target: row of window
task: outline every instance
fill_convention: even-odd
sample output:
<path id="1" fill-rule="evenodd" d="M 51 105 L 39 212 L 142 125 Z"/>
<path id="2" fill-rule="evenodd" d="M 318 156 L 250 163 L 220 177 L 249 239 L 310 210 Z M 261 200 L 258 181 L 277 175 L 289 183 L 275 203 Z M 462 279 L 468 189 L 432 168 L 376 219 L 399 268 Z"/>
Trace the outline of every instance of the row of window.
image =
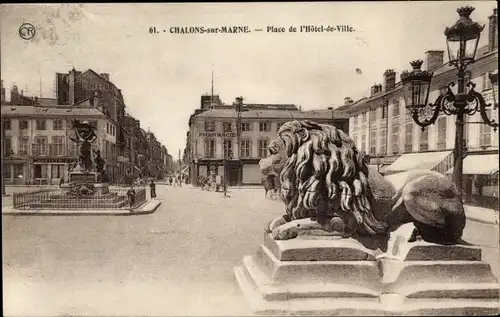
<path id="1" fill-rule="evenodd" d="M 36 124 L 36 130 L 47 130 L 47 125 L 48 119 L 37 119 L 35 120 Z M 63 130 L 64 119 L 53 119 L 52 122 L 52 129 L 55 130 Z M 19 120 L 18 122 L 19 126 L 19 130 L 28 130 L 29 128 L 29 121 L 31 120 Z M 8 119 L 4 119 L 3 122 L 4 126 L 6 130 L 11 130 L 12 128 L 12 120 Z M 97 121 L 89 121 L 89 123 L 93 126 L 97 128 Z M 68 128 L 71 128 L 70 124 L 72 123 L 68 122 Z"/>
<path id="2" fill-rule="evenodd" d="M 47 130 L 47 123 L 48 119 L 39 119 L 35 120 L 36 130 Z M 52 130 L 63 130 L 64 120 L 62 119 L 52 119 Z M 108 122 L 106 124 L 106 133 L 116 137 L 116 127 Z M 19 130 L 29 130 L 29 120 L 19 120 L 18 122 L 19 126 Z M 3 123 L 6 130 L 12 130 L 12 120 L 8 119 L 4 119 Z M 97 121 L 92 120 L 88 122 L 97 129 Z M 71 123 L 72 122 L 68 121 L 68 128 L 71 128 Z"/>
<path id="3" fill-rule="evenodd" d="M 263 132 L 270 132 L 271 130 L 271 122 L 265 121 L 267 122 L 258 122 L 258 127 L 258 131 Z M 249 122 L 243 121 L 245 122 L 241 122 L 241 131 L 245 132 L 248 131 L 253 131 L 253 123 L 257 123 L 257 122 Z M 222 122 L 222 128 L 223 132 L 230 132 L 237 131 L 233 129 L 233 122 Z M 210 132 L 212 132 L 216 130 L 216 122 L 212 121 L 206 121 L 205 124 L 205 131 Z M 278 123 L 278 125 L 277 129 L 279 130 L 279 127 L 284 123 Z M 236 129 L 236 123 L 234 123 L 234 128 Z"/>
<path id="4" fill-rule="evenodd" d="M 106 122 L 106 130 L 107 134 L 114 136 L 116 136 L 116 127 L 108 122 Z"/>
<path id="5" fill-rule="evenodd" d="M 252 140 L 248 139 L 240 140 L 240 158 L 252 158 Z M 216 154 L 216 140 L 212 139 L 206 138 L 204 143 L 205 155 L 206 158 L 215 158 Z M 262 158 L 268 156 L 268 150 L 269 140 L 263 139 L 258 140 L 258 158 Z M 223 157 L 228 158 L 232 158 L 234 153 L 233 152 L 233 140 L 227 139 L 223 141 Z"/>
<path id="6" fill-rule="evenodd" d="M 23 137 L 19 138 L 18 149 L 18 153 L 14 153 L 12 149 L 12 141 L 10 137 L 6 137 L 4 140 L 5 144 L 5 149 L 6 153 L 24 155 L 28 155 L 29 152 L 30 142 L 28 137 Z M 47 137 L 35 137 L 35 143 L 33 149 L 34 154 L 47 155 L 49 154 L 49 146 Z M 65 142 L 65 137 L 52 137 L 51 151 L 50 155 L 63 155 L 64 151 L 64 146 Z M 77 153 L 77 146 L 75 142 L 71 142 L 71 150 L 73 153 Z"/>
<path id="7" fill-rule="evenodd" d="M 82 83 L 83 88 L 87 90 L 93 89 L 96 90 L 109 90 L 112 88 L 110 84 L 109 83 L 101 84 L 95 84 L 97 83 L 90 84 L 85 81 Z"/>
<path id="8" fill-rule="evenodd" d="M 60 179 L 64 178 L 65 172 L 68 168 L 63 164 L 38 164 L 34 166 L 34 173 L 33 178 L 49 178 L 48 167 L 50 165 L 50 175 L 52 179 Z M 11 178 L 11 170 L 13 173 L 13 177 L 16 178 L 22 177 L 25 178 L 30 174 L 26 175 L 25 173 L 24 164 L 4 164 L 4 178 Z"/>
<path id="9" fill-rule="evenodd" d="M 368 111 L 354 117 L 353 124 L 355 127 L 361 120 L 361 123 L 367 123 L 367 116 L 369 112 L 369 118 L 370 122 L 376 121 L 378 119 L 377 114 L 377 109 L 372 109 Z M 492 84 L 489 78 L 490 72 L 486 72 L 481 74 L 482 86 L 482 91 L 492 89 Z M 392 104 L 392 116 L 395 117 L 400 115 L 400 105 L 395 100 Z M 385 105 L 381 107 L 381 114 L 380 118 L 385 119 L 388 113 L 388 107 L 389 106 Z M 439 93 L 442 94 L 446 92 L 449 86 L 445 85 L 439 89 Z M 470 79 L 471 74 L 467 71 L 465 78 L 466 84 Z M 465 89 L 466 94 L 471 88 L 467 86 Z"/>
<path id="10" fill-rule="evenodd" d="M 370 147 L 369 151 L 371 155 L 380 154 L 386 154 L 386 142 L 380 142 L 378 153 L 376 148 L 377 142 L 377 131 L 380 140 L 387 140 L 387 131 L 385 128 L 378 131 L 375 130 L 370 132 Z M 440 117 L 437 122 L 437 150 L 446 150 L 447 119 L 446 117 Z M 403 151 L 407 153 L 413 151 L 413 143 L 414 123 L 408 123 L 404 125 L 404 147 Z M 480 133 L 479 146 L 490 146 L 492 141 L 491 130 L 490 126 L 482 124 L 480 127 Z M 393 125 L 391 138 L 392 150 L 393 153 L 400 153 L 399 142 L 400 130 L 398 125 Z M 419 151 L 426 151 L 429 149 L 428 128 L 424 129 L 426 130 L 420 132 Z M 468 144 L 468 125 L 464 124 L 464 143 L 466 147 Z M 360 149 L 366 149 L 366 134 L 361 134 L 361 140 Z M 358 144 L 356 133 L 353 137 L 355 144 Z M 488 116 L 491 116 L 491 110 L 487 110 Z"/>
<path id="11" fill-rule="evenodd" d="M 63 145 L 69 145 L 71 150 L 73 154 L 77 152 L 77 144 L 69 140 L 70 139 L 65 137 L 59 136 L 52 136 L 52 142 L 50 145 L 50 155 L 63 155 L 65 146 Z M 4 140 L 5 144 L 5 149 L 6 153 L 25 155 L 29 154 L 29 148 L 30 144 L 29 137 L 20 137 L 18 145 L 18 153 L 14 153 L 12 149 L 12 141 L 10 137 L 6 137 Z M 47 155 L 49 154 L 49 147 L 48 138 L 44 136 L 34 137 L 35 145 L 33 148 L 34 154 Z M 114 144 L 110 142 L 105 140 L 104 143 L 103 153 L 102 153 L 104 157 L 115 157 L 116 149 Z M 95 143 L 91 146 L 97 146 Z"/>

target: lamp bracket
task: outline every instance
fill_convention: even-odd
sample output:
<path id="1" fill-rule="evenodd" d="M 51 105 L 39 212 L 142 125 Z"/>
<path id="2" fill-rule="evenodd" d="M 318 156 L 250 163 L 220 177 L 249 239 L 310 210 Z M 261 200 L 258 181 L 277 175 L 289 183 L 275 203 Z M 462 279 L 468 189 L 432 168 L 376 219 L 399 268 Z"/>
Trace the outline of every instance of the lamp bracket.
<path id="1" fill-rule="evenodd" d="M 434 104 L 429 104 L 428 106 L 419 108 L 412 109 L 411 111 L 414 122 L 421 127 L 422 131 L 424 131 L 426 127 L 435 123 L 443 106 L 445 99 L 449 97 L 449 93 L 452 93 L 450 89 L 448 92 L 444 94 L 439 96 Z M 422 115 L 426 115 L 429 110 L 432 114 L 431 118 L 426 118 L 422 120 L 419 117 Z"/>
<path id="2" fill-rule="evenodd" d="M 486 103 L 483 96 L 474 89 L 476 85 L 473 83 L 467 83 L 471 88 L 468 94 L 468 104 L 472 106 L 471 108 L 467 107 L 466 112 L 467 114 L 471 115 L 479 111 L 484 124 L 485 124 L 493 128 L 494 131 L 496 131 L 500 124 L 493 119 L 489 119 L 487 113 L 488 108 L 495 110 L 497 106 L 491 107 L 490 103 Z"/>

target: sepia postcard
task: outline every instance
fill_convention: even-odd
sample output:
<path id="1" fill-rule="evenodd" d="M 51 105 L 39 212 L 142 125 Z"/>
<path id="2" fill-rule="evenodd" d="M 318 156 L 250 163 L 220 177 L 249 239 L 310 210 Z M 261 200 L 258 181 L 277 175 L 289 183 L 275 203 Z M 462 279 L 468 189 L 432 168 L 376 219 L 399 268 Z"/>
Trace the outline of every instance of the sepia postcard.
<path id="1" fill-rule="evenodd" d="M 448 316 L 499 315 L 500 307 L 498 23 L 496 1 L 320 1 L 316 2 L 220 2 L 41 4 L 0 4 L 3 316 Z"/>

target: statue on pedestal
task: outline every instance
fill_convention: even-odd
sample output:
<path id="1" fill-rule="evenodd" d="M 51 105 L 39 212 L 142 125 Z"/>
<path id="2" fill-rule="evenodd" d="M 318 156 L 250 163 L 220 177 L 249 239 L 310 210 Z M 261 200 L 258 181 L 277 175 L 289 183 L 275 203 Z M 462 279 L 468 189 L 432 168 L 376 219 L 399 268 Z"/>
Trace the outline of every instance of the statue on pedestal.
<path id="1" fill-rule="evenodd" d="M 292 121 L 281 125 L 277 137 L 269 145 L 270 155 L 260 161 L 261 172 L 266 176 L 276 174 L 280 177 L 280 196 L 285 206 L 285 214 L 268 223 L 263 243 L 254 256 L 244 256 L 242 263 L 233 270 L 236 280 L 255 313 L 263 315 L 382 316 L 499 315 L 498 281 L 491 269 L 482 259 L 480 247 L 469 244 L 461 239 L 466 219 L 459 193 L 454 184 L 442 174 L 428 170 L 414 170 L 384 177 L 368 165 L 369 157 L 357 149 L 352 139 L 345 133 L 332 126 L 306 121 Z"/>
<path id="2" fill-rule="evenodd" d="M 357 149 L 352 139 L 344 132 L 332 126 L 319 124 L 309 121 L 290 121 L 281 126 L 276 137 L 269 145 L 269 156 L 260 161 L 261 171 L 265 176 L 275 174 L 280 178 L 279 195 L 285 206 L 285 213 L 267 225 L 263 243 L 255 255 L 243 257 L 242 265 L 235 267 L 234 274 L 239 285 L 255 312 L 260 314 L 353 316 L 366 315 L 482 315 L 498 314 L 498 280 L 481 258 L 481 248 L 467 243 L 461 239 L 466 219 L 459 193 L 454 184 L 442 174 L 428 170 L 414 170 L 384 177 L 368 165 L 369 157 Z"/>
<path id="3" fill-rule="evenodd" d="M 347 237 L 387 235 L 406 223 L 414 223 L 416 230 L 413 239 L 418 233 L 425 241 L 443 244 L 454 244 L 460 241 L 466 220 L 464 209 L 458 192 L 454 184 L 442 174 L 428 170 L 419 170 L 401 173 L 403 180 L 400 185 L 394 185 L 375 170 L 368 167 L 366 155 L 357 149 L 352 139 L 344 132 L 332 126 L 320 124 L 309 121 L 290 121 L 280 127 L 277 138 L 272 141 L 269 146 L 270 155 L 261 161 L 261 170 L 264 175 L 271 173 L 280 175 L 280 196 L 285 204 L 285 215 L 274 220 L 266 228 L 277 240 L 293 238 L 301 234 L 307 234 L 312 230 L 321 230 Z"/>
<path id="4" fill-rule="evenodd" d="M 92 168 L 93 162 L 92 164 L 91 144 L 96 140 L 97 136 L 95 132 L 95 128 L 87 121 L 79 122 L 81 121 L 74 119 L 72 125 L 73 129 L 75 133 L 76 138 L 70 138 L 70 140 L 79 144 L 79 159 L 78 164 L 81 171 L 89 172 Z"/>

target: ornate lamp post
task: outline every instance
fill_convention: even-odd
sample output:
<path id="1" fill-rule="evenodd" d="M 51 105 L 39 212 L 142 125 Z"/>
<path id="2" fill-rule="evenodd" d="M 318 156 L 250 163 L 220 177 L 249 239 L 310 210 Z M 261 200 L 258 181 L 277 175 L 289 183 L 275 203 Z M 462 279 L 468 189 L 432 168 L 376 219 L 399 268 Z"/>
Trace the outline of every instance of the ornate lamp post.
<path id="1" fill-rule="evenodd" d="M 238 153 L 237 153 L 238 175 L 238 186 L 241 187 L 242 185 L 242 173 L 241 152 L 242 154 L 241 147 L 241 113 L 249 110 L 245 108 L 243 108 L 243 97 L 241 97 L 241 96 L 236 98 L 236 102 L 235 109 L 237 113 L 236 129 L 237 137 Z"/>
<path id="2" fill-rule="evenodd" d="M 223 184 L 224 196 L 227 196 L 227 174 L 228 176 L 227 167 L 227 159 L 232 159 L 233 154 L 231 149 L 228 149 L 228 154 L 226 157 L 226 152 L 224 148 L 223 151 L 223 174 Z"/>
<path id="3" fill-rule="evenodd" d="M 404 96 L 407 110 L 411 113 L 413 119 L 423 130 L 428 126 L 435 123 L 441 112 L 447 115 L 456 115 L 456 129 L 454 153 L 454 181 L 462 195 L 462 182 L 464 151 L 463 141 L 464 125 L 464 115 L 474 115 L 478 110 L 485 124 L 490 125 L 496 131 L 498 123 L 488 118 L 486 110 L 490 105 L 486 103 L 482 95 L 474 90 L 476 85 L 471 82 L 465 83 L 466 66 L 475 62 L 475 57 L 480 35 L 484 27 L 470 19 L 470 15 L 475 9 L 469 6 L 457 9 L 459 20 L 451 27 L 445 29 L 449 59 L 449 64 L 455 66 L 458 71 L 457 76 L 458 89 L 455 95 L 450 88 L 456 84 L 453 82 L 449 83 L 446 92 L 438 97 L 434 103 L 428 104 L 428 100 L 433 73 L 425 71 L 420 69 L 423 62 L 419 60 L 410 63 L 413 68 L 411 72 L 406 71 L 401 74 Z M 465 85 L 470 87 L 469 93 L 465 93 Z M 422 121 L 419 117 L 425 117 Z"/>

